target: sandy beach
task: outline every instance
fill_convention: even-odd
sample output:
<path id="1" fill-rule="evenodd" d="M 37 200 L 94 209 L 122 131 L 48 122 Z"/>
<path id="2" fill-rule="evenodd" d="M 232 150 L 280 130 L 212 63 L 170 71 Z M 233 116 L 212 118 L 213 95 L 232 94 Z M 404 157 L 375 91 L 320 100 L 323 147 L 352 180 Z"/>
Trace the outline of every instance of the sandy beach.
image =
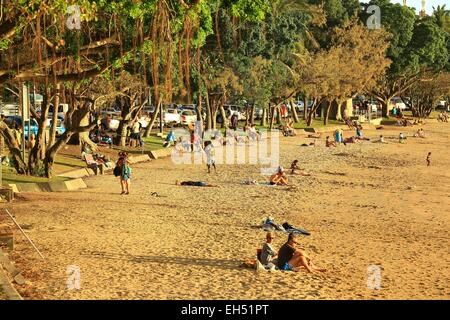
<path id="1" fill-rule="evenodd" d="M 21 194 L 9 207 L 20 223 L 29 225 L 27 232 L 47 259 L 43 262 L 20 234 L 16 231 L 16 249 L 11 256 L 28 280 L 27 286 L 15 286 L 25 299 L 377 299 L 450 299 L 449 249 L 450 245 L 450 125 L 441 123 L 429 123 L 423 127 L 428 138 L 411 138 L 418 126 L 407 128 L 386 127 L 382 130 L 365 130 L 365 135 L 375 139 L 382 133 L 389 144 L 366 142 L 326 149 L 323 134 L 316 147 L 300 147 L 302 143 L 312 142 L 304 135 L 281 139 L 280 163 L 287 168 L 293 159 L 299 159 L 299 165 L 313 174 L 309 177 L 289 176 L 292 187 L 247 186 L 240 183 L 246 179 L 265 180 L 258 165 L 218 165 L 218 172 L 207 175 L 205 165 L 174 165 L 170 158 L 133 165 L 132 195 L 121 196 L 119 182 L 112 174 L 87 179 L 88 189 L 69 193 Z M 279 223 L 287 222 L 312 232 L 310 237 L 301 237 L 301 245 L 317 264 L 329 270 L 323 274 L 308 274 L 304 272 L 258 272 L 240 267 L 244 259 L 254 258 L 256 249 L 264 242 L 265 231 L 251 227 L 269 215 Z M 67 290 L 67 268 L 73 265 L 80 267 L 81 290 Z M 381 269 L 381 288 L 375 291 L 367 287 L 369 265 L 379 265 Z M 174 184 L 176 180 L 203 180 L 220 186 L 215 188 L 181 187 Z M 287 238 L 286 234 L 276 232 L 275 247 L 279 248 Z M 409 137 L 406 144 L 399 144 L 397 139 L 399 132 L 406 132 Z M 432 152 L 432 165 L 427 168 L 425 159 L 428 152 Z M 151 196 L 155 191 L 160 197 Z"/>

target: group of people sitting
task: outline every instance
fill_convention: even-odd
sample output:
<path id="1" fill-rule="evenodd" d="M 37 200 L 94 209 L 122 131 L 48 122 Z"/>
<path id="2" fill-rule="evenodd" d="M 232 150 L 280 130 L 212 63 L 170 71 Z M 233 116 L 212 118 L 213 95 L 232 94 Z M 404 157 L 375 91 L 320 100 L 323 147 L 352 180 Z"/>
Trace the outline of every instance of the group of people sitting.
<path id="1" fill-rule="evenodd" d="M 288 179 L 282 166 L 279 166 L 277 170 L 270 178 L 270 185 L 285 186 L 289 185 L 288 184 Z M 311 174 L 307 172 L 303 169 L 298 166 L 298 160 L 294 160 L 291 164 L 289 171 L 290 175 L 294 175 L 311 176 Z"/>
<path id="2" fill-rule="evenodd" d="M 277 253 L 273 246 L 273 241 L 275 238 L 274 233 L 270 232 L 266 234 L 266 241 L 258 253 L 258 260 L 266 269 L 273 270 L 279 269 L 278 270 L 299 272 L 303 269 L 310 273 L 315 272 L 325 272 L 327 269 L 318 267 L 313 263 L 311 257 L 306 254 L 304 250 L 299 249 L 296 247 L 299 243 L 299 236 L 294 233 L 290 233 L 288 236 L 287 242 L 281 246 Z"/>
<path id="3" fill-rule="evenodd" d="M 360 124 L 356 123 L 354 125 L 355 129 L 356 127 L 356 132 L 355 136 L 353 136 L 345 138 L 343 136 L 343 131 L 344 130 L 340 129 L 335 130 L 334 135 L 334 141 L 330 140 L 329 136 L 326 137 L 326 139 L 325 143 L 326 147 L 336 147 L 341 143 L 345 145 L 349 143 L 357 143 L 362 140 L 366 140 L 368 141 L 371 139 L 364 137 L 363 132 L 363 128 Z"/>
<path id="4" fill-rule="evenodd" d="M 279 126 L 278 129 L 282 132 L 285 137 L 293 136 L 297 136 L 296 135 L 294 127 L 294 121 L 290 116 L 286 121 L 286 123 Z"/>

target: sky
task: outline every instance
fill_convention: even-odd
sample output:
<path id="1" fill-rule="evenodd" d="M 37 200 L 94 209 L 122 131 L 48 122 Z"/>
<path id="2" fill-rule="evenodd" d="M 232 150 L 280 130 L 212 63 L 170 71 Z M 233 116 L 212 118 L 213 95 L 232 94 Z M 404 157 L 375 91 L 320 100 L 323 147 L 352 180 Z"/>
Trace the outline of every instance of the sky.
<path id="1" fill-rule="evenodd" d="M 443 6 L 442 5 L 446 4 L 446 9 L 450 11 L 450 0 L 426 0 L 426 12 L 429 16 L 433 11 L 432 7 L 436 7 L 439 5 Z M 417 12 L 418 13 L 421 9 L 421 0 L 407 0 L 407 6 L 416 8 Z M 403 0 L 390 0 L 392 1 L 390 2 L 403 4 Z M 369 2 L 368 0 L 364 0 L 361 2 Z"/>

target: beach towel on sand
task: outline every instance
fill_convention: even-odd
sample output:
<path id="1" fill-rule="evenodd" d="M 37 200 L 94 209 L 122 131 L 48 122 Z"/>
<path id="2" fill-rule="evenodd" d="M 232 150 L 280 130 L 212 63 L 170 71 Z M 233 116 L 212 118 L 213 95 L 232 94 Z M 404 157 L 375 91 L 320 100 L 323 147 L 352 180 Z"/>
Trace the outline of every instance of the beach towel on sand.
<path id="1" fill-rule="evenodd" d="M 311 235 L 311 233 L 304 229 L 295 227 L 286 222 L 281 225 L 277 225 L 274 221 L 273 219 L 268 218 L 263 222 L 262 226 L 263 230 L 268 232 L 277 231 L 288 233 L 294 233 L 303 235 L 307 236 Z"/>

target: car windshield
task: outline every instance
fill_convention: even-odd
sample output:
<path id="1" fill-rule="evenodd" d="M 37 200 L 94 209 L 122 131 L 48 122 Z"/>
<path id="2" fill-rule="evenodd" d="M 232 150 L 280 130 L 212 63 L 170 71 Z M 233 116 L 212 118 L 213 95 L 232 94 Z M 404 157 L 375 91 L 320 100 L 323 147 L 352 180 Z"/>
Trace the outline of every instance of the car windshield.
<path id="1" fill-rule="evenodd" d="M 181 114 L 183 115 L 188 116 L 192 116 L 195 114 L 191 111 L 185 111 Z"/>

